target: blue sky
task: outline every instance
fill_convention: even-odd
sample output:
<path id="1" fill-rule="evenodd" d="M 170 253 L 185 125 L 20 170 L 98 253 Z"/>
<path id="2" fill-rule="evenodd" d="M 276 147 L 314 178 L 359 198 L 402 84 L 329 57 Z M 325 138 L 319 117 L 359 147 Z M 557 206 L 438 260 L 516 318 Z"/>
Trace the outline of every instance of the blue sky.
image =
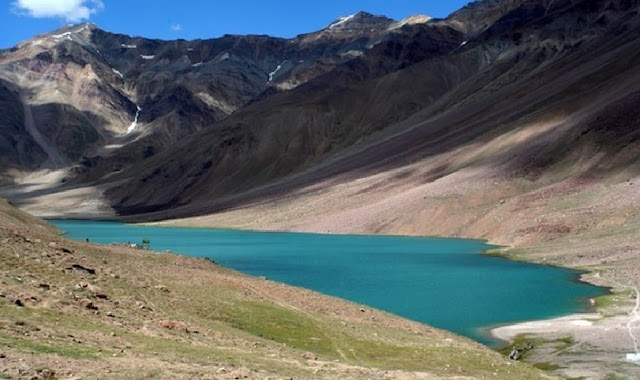
<path id="1" fill-rule="evenodd" d="M 317 1 L 291 0 L 269 1 L 247 0 L 94 0 L 9 0 L 0 2 L 0 48 L 7 48 L 41 33 L 48 32 L 70 23 L 94 22 L 101 28 L 111 32 L 163 39 L 180 39 L 214 38 L 226 34 L 265 34 L 281 37 L 291 37 L 323 28 L 339 17 L 348 15 L 361 10 L 390 17 L 399 20 L 414 14 L 427 14 L 434 17 L 444 17 L 467 4 L 469 0 L 438 0 L 434 1 L 402 0 L 329 0 Z"/>

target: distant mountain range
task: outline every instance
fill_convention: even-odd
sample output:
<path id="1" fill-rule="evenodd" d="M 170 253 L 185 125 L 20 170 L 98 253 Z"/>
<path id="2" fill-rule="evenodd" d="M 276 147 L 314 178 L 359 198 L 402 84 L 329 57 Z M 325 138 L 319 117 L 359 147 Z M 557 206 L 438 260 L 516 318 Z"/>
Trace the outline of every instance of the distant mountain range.
<path id="1" fill-rule="evenodd" d="M 228 35 L 214 40 L 162 41 L 109 33 L 90 23 L 61 29 L 0 52 L 0 98 L 2 134 L 0 138 L 1 177 L 12 200 L 26 206 L 85 188 L 98 189 L 95 201 L 117 215 L 149 220 L 202 215 L 264 204 L 296 194 L 321 193 L 326 186 L 387 174 L 384 180 L 361 191 L 360 205 L 480 169 L 505 191 L 488 186 L 486 203 L 522 195 L 556 184 L 596 177 L 598 182 L 625 180 L 638 173 L 640 102 L 640 19 L 637 0 L 487 0 L 474 2 L 443 20 L 419 15 L 400 22 L 362 12 L 339 19 L 322 30 L 289 39 Z M 383 217 L 387 222 L 353 228 L 365 232 L 438 233 L 487 236 L 488 231 L 471 229 L 439 231 L 438 225 L 423 226 L 420 207 L 402 210 L 403 221 L 389 222 L 398 209 Z M 40 214 L 69 217 L 78 210 L 47 201 Z M 59 174 L 33 187 L 34 173 L 41 177 L 49 170 Z M 284 228 L 313 225 L 306 216 L 297 224 L 275 224 Z M 427 195 L 440 194 L 434 187 Z"/>

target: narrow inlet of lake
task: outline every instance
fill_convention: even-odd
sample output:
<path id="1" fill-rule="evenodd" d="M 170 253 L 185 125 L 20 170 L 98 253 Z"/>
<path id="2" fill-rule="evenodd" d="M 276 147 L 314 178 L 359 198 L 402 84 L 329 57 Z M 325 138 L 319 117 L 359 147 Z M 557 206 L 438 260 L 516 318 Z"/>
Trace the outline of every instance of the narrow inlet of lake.
<path id="1" fill-rule="evenodd" d="M 604 294 L 606 290 L 577 281 L 580 273 L 571 270 L 517 262 L 480 254 L 492 247 L 478 240 L 382 236 L 331 235 L 293 233 L 275 233 L 229 230 L 173 228 L 141 226 L 113 222 L 50 220 L 70 238 L 104 244 L 149 242 L 150 248 L 156 251 L 168 251 L 195 257 L 207 257 L 224 266 L 248 274 L 306 288 L 366 305 L 463 335 L 487 345 L 496 345 L 495 341 L 483 334 L 482 329 L 491 326 L 553 317 L 586 311 L 587 299 Z"/>

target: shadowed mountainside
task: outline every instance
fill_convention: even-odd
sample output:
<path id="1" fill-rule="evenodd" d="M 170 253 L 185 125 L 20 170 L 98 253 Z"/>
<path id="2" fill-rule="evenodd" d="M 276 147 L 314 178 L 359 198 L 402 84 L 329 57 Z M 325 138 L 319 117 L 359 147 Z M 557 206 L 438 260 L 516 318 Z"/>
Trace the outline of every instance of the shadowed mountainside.
<path id="1" fill-rule="evenodd" d="M 71 177 L 92 171 L 98 160 L 109 160 L 108 168 L 102 168 L 88 177 L 98 178 L 132 161 L 141 160 L 195 132 L 209 127 L 255 99 L 298 86 L 338 65 L 362 54 L 376 44 L 399 32 L 401 24 L 387 18 L 361 12 L 346 20 L 338 20 L 323 30 L 287 40 L 265 36 L 242 36 L 226 35 L 218 39 L 187 41 L 162 41 L 109 33 L 89 24 L 67 27 L 22 43 L 11 49 L 0 52 L 0 78 L 3 82 L 0 101 L 7 102 L 7 109 L 15 109 L 20 102 L 27 111 L 38 107 L 31 122 L 26 115 L 5 115 L 10 125 L 33 124 L 44 140 L 22 130 L 8 132 L 8 138 L 26 140 L 26 144 L 36 146 L 37 155 L 25 156 L 14 150 L 3 150 L 2 158 L 6 164 L 3 174 L 16 176 L 40 168 L 57 168 L 72 166 Z M 50 157 L 54 149 L 60 152 L 60 161 Z M 89 166 L 83 156 L 92 161 Z"/>
<path id="2" fill-rule="evenodd" d="M 127 182 L 106 192 L 112 206 L 122 215 L 167 209 L 158 216 L 164 218 L 214 211 L 285 193 L 338 176 L 359 178 L 466 148 L 465 155 L 477 158 L 442 165 L 422 180 L 434 181 L 463 168 L 481 165 L 501 170 L 505 177 L 527 179 L 535 186 L 542 175 L 559 180 L 593 174 L 614 175 L 619 171 L 637 172 L 638 135 L 635 127 L 638 80 L 638 15 L 635 7 L 622 1 L 612 12 L 610 2 L 600 2 L 600 7 L 582 2 L 556 2 L 555 7 L 545 7 L 541 2 L 529 1 L 520 4 L 471 40 L 462 43 L 463 35 L 447 26 L 425 24 L 372 48 L 366 55 L 345 64 L 297 88 L 248 105 L 206 131 L 188 139 L 145 163 L 118 175 Z M 527 134 L 517 141 L 502 143 L 500 149 L 489 154 L 484 144 L 518 134 Z M 540 133 L 525 132 L 532 124 L 558 124 Z"/>

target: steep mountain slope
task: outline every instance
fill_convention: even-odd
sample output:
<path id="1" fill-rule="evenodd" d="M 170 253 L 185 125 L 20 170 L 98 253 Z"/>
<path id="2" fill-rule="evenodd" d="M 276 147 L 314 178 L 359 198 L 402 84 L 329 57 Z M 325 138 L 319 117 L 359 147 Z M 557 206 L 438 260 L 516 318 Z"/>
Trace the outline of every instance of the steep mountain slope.
<path id="1" fill-rule="evenodd" d="M 602 2 L 597 6 L 577 1 L 550 8 L 539 2 L 523 2 L 470 41 L 445 24 L 424 24 L 376 46 L 367 54 L 297 88 L 249 105 L 209 130 L 116 177 L 127 181 L 106 193 L 119 213 L 137 213 L 164 209 L 171 210 L 157 215 L 161 218 L 190 215 L 255 201 L 340 175 L 359 177 L 472 146 L 476 147 L 465 155 L 475 158 L 442 165 L 425 180 L 433 181 L 466 167 L 484 165 L 501 171 L 506 177 L 527 179 L 534 188 L 549 185 L 548 181 L 537 182 L 543 174 L 554 181 L 595 173 L 610 176 L 616 174 L 606 168 L 637 171 L 636 89 L 638 85 L 638 15 L 634 4 Z M 519 142 L 505 142 L 499 151 L 488 152 L 483 143 L 520 134 L 531 135 Z M 537 135 L 525 131 L 528 125 L 553 123 L 559 124 Z M 283 180 L 265 189 L 259 187 L 277 179 Z M 612 106 L 616 109 L 616 120 L 610 119 Z M 167 177 L 177 181 L 166 186 Z M 583 162 L 595 155 L 600 159 Z"/>
<path id="2" fill-rule="evenodd" d="M 379 44 L 364 57 L 353 61 L 290 91 L 273 95 L 261 101 L 250 104 L 214 126 L 207 134 L 193 136 L 181 146 L 154 157 L 142 166 L 135 167 L 136 178 L 130 177 L 135 172 L 127 171 L 118 174 L 117 178 L 131 178 L 134 182 L 121 185 L 130 190 L 125 196 L 131 200 L 116 206 L 124 212 L 132 213 L 184 203 L 203 190 L 204 183 L 208 183 L 202 196 L 222 195 L 252 188 L 317 162 L 328 155 L 345 148 L 364 137 L 410 115 L 424 105 L 424 100 L 418 99 L 404 103 L 409 93 L 392 81 L 387 81 L 391 87 L 380 87 L 379 82 L 385 83 L 387 74 L 396 72 L 399 68 L 411 66 L 428 56 L 445 54 L 459 47 L 463 35 L 446 26 L 430 25 L 406 30 L 403 34 Z M 446 80 L 436 72 L 424 77 L 423 91 L 426 97 L 436 98 L 446 91 Z M 180 190 L 167 192 L 159 186 L 164 178 L 174 178 Z M 136 199 L 137 184 L 145 184 L 144 199 Z M 180 199 L 173 199 L 179 194 Z"/>
<path id="3" fill-rule="evenodd" d="M 19 186 L 15 199 L 41 208 L 39 195 L 52 193 L 71 199 L 76 190 L 86 199 L 85 188 L 122 215 L 136 215 L 141 220 L 182 217 L 255 204 L 328 182 L 342 182 L 396 170 L 404 172 L 395 181 L 397 186 L 430 182 L 477 167 L 499 175 L 500 180 L 518 182 L 499 195 L 522 194 L 565 181 L 594 177 L 599 182 L 632 178 L 637 171 L 638 14 L 636 1 L 564 1 L 521 0 L 476 2 L 453 14 L 450 19 L 400 23 L 362 13 L 340 19 L 322 31 L 288 40 L 257 36 L 226 36 L 218 40 L 161 42 L 106 33 L 90 25 L 35 39 L 3 54 L 5 83 L 0 100 L 20 107 L 6 117 L 8 125 L 24 137 L 3 155 L 3 161 L 18 167 L 58 166 L 76 161 L 62 179 L 64 186 L 25 192 L 30 186 Z M 445 228 L 409 221 L 391 229 L 362 227 L 358 231 L 455 234 Z M 471 228 L 457 227 L 456 232 L 510 243 L 514 231 L 490 235 Z M 45 109 L 62 107 L 46 98 L 60 91 L 72 99 L 68 112 L 45 113 Z M 41 135 L 39 139 L 25 127 L 30 117 L 65 117 L 65 123 L 44 123 L 34 120 Z M 67 72 L 89 71 L 85 85 Z M 120 117 L 121 125 L 86 122 L 97 119 L 114 120 Z M 97 55 L 101 60 L 83 66 L 76 63 Z M 87 111 L 93 101 L 104 102 L 109 106 Z M 77 101 L 73 99 L 70 83 L 75 83 Z M 4 177 L 11 180 L 13 172 L 5 170 Z M 422 161 L 421 170 L 409 168 Z M 65 202 L 64 213 L 74 212 Z M 365 192 L 375 200 L 375 191 Z"/>
<path id="4" fill-rule="evenodd" d="M 292 88 L 353 58 L 397 32 L 400 24 L 390 19 L 361 12 L 335 22 L 323 30 L 288 40 L 263 36 L 226 36 L 217 39 L 190 41 L 161 41 L 108 33 L 91 24 L 68 27 L 30 40 L 0 54 L 0 78 L 5 84 L 0 89 L 10 108 L 22 102 L 23 114 L 7 115 L 7 123 L 14 127 L 7 135 L 24 143 L 37 154 L 22 156 L 17 149 L 3 151 L 2 158 L 6 164 L 3 175 L 19 178 L 18 174 L 40 168 L 57 169 L 76 165 L 73 173 L 87 173 L 104 158 L 110 160 L 108 167 L 91 174 L 91 178 L 97 178 L 121 167 L 154 154 L 194 132 L 208 127 L 259 97 L 263 98 L 274 92 Z"/>

